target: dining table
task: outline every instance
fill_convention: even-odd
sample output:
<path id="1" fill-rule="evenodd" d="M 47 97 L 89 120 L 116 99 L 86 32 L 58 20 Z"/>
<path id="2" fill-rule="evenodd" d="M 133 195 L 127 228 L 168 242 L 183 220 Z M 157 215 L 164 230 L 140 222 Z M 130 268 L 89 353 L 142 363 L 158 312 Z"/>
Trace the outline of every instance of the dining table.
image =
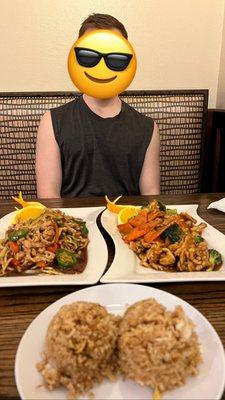
<path id="1" fill-rule="evenodd" d="M 20 399 L 16 384 L 14 373 L 15 357 L 20 340 L 31 322 L 47 307 L 62 297 L 71 293 L 87 287 L 87 285 L 74 285 L 5 287 L 1 285 L 0 288 L 0 400 L 13 399 Z M 154 283 L 140 283 L 143 285 L 154 287 L 179 297 L 193 306 L 206 317 L 215 329 L 220 338 L 225 349 L 225 280 L 218 281 L 167 282 Z M 197 193 L 193 194 L 164 194 L 157 196 L 123 196 L 119 201 L 120 204 L 143 205 L 155 198 L 167 205 L 175 205 L 198 204 L 197 214 L 204 220 L 225 235 L 225 214 L 217 209 L 207 209 L 208 205 L 213 202 L 225 197 L 225 193 Z M 106 202 L 104 196 L 98 197 L 45 199 L 37 199 L 47 207 L 56 208 L 106 207 Z M 106 268 L 107 270 L 112 263 L 115 253 L 115 249 L 112 239 L 101 225 L 100 215 L 97 219 L 97 224 L 106 242 L 108 250 L 108 258 Z M 0 199 L 0 218 L 15 210 L 15 202 L 11 200 Z M 225 400 L 225 393 L 221 398 Z M 99 285 L 102 283 L 98 282 L 94 285 Z M 224 247 L 225 245 L 225 236 L 224 237 Z"/>

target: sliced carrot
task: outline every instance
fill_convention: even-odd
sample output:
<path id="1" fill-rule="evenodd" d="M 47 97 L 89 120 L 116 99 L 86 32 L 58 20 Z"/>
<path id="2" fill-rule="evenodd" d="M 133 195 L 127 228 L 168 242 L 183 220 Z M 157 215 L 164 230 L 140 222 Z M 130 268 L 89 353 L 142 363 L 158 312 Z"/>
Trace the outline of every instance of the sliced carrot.
<path id="1" fill-rule="evenodd" d="M 134 227 L 128 234 L 123 237 L 124 241 L 127 242 L 133 241 L 146 234 L 146 230 L 144 229 L 139 228 L 141 227 Z"/>
<path id="2" fill-rule="evenodd" d="M 144 209 L 140 209 L 138 213 L 138 215 L 140 215 L 147 216 L 149 212 L 148 210 Z"/>
<path id="3" fill-rule="evenodd" d="M 117 225 L 118 229 L 121 234 L 127 234 L 133 229 L 132 225 L 128 222 L 126 223 Z"/>
<path id="4" fill-rule="evenodd" d="M 152 230 L 155 227 L 159 224 L 159 221 L 154 221 L 146 222 L 140 225 L 133 227 L 132 227 L 130 223 L 131 219 L 130 218 L 129 223 L 120 225 L 119 224 L 118 228 L 120 231 L 120 233 L 124 233 L 125 235 L 123 239 L 127 242 L 133 241 L 145 235 L 149 232 L 156 232 Z M 119 226 L 121 227 L 120 229 Z"/>
<path id="5" fill-rule="evenodd" d="M 20 249 L 19 245 L 15 242 L 11 241 L 8 241 L 8 245 L 10 249 L 13 253 L 18 253 Z"/>
<path id="6" fill-rule="evenodd" d="M 153 241 L 154 239 L 154 235 L 158 232 L 154 230 L 153 231 L 149 231 L 146 235 L 145 233 L 144 240 L 145 242 L 149 243 Z"/>
<path id="7" fill-rule="evenodd" d="M 59 246 L 57 243 L 52 243 L 54 244 L 50 245 L 47 247 L 47 251 L 51 251 L 50 252 L 54 253 L 58 250 Z"/>
<path id="8" fill-rule="evenodd" d="M 144 236 L 144 240 L 147 242 L 149 242 L 153 241 L 161 235 L 169 226 L 173 225 L 176 221 L 174 219 L 172 220 L 164 226 L 157 230 L 155 230 L 151 231 Z"/>
<path id="9" fill-rule="evenodd" d="M 159 221 L 154 220 L 154 221 L 147 222 L 147 223 L 142 225 L 142 228 L 145 229 L 146 229 L 146 233 L 150 231 L 151 230 L 153 230 L 158 224 L 159 226 Z"/>
<path id="10" fill-rule="evenodd" d="M 59 229 L 57 224 L 54 220 L 55 235 L 54 241 L 56 244 L 59 240 Z"/>
<path id="11" fill-rule="evenodd" d="M 138 215 L 133 217 L 129 219 L 129 223 L 133 226 L 139 226 L 145 224 L 147 221 L 147 216 L 148 214 L 146 210 L 143 210 L 139 212 Z"/>
<path id="12" fill-rule="evenodd" d="M 152 221 L 153 220 L 157 217 L 161 215 L 161 211 L 157 210 L 154 210 L 154 211 L 148 213 L 148 218 L 147 216 L 148 221 Z"/>
<path id="13" fill-rule="evenodd" d="M 179 216 L 178 215 L 179 219 L 178 217 L 176 222 L 180 225 L 180 227 L 184 229 L 188 229 L 188 226 L 186 222 Z"/>

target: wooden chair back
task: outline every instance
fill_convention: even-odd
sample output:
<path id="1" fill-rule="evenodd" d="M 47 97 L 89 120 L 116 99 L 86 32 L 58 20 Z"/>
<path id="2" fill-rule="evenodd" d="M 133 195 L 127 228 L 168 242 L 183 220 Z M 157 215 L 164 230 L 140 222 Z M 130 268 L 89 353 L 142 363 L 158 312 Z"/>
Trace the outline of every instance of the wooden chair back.
<path id="1" fill-rule="evenodd" d="M 176 193 L 193 193 L 201 191 L 202 162 L 204 149 L 204 136 L 208 97 L 208 90 L 177 90 L 161 91 L 127 91 L 122 94 L 121 98 L 140 112 L 152 117 L 157 122 L 160 131 L 161 145 L 160 161 L 161 165 L 161 193 L 169 194 Z M 36 198 L 35 161 L 35 150 L 37 129 L 41 117 L 45 111 L 73 100 L 79 93 L 59 92 L 47 93 L 0 93 L 0 198 L 10 198 L 21 190 L 26 198 Z"/>

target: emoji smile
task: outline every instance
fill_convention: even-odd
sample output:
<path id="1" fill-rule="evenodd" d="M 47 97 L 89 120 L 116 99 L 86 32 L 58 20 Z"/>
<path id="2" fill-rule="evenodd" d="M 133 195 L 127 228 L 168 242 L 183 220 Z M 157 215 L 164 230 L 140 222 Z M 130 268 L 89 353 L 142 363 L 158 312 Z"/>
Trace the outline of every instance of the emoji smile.
<path id="1" fill-rule="evenodd" d="M 91 80 L 97 83 L 107 83 L 112 81 L 118 76 L 116 75 L 111 78 L 106 79 L 102 79 L 96 78 L 90 75 L 85 71 L 86 72 L 84 72 L 87 77 Z"/>

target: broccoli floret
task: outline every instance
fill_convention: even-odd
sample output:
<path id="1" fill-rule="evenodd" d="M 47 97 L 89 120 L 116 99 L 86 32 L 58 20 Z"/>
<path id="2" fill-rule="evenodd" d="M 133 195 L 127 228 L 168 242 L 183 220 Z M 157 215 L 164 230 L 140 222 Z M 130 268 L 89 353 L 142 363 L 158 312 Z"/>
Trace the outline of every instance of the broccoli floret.
<path id="1" fill-rule="evenodd" d="M 166 207 L 161 201 L 157 200 L 159 210 L 162 211 L 166 211 Z"/>
<path id="2" fill-rule="evenodd" d="M 161 235 L 164 241 L 166 238 L 170 240 L 170 244 L 171 243 L 179 242 L 182 238 L 183 232 L 179 225 L 176 223 L 174 223 L 174 224 L 168 227 Z"/>
<path id="3" fill-rule="evenodd" d="M 216 267 L 220 266 L 222 263 L 222 258 L 221 254 L 216 250 L 214 249 L 210 249 L 208 250 L 209 254 L 209 259 L 210 263 L 213 268 Z"/>
<path id="4" fill-rule="evenodd" d="M 201 237 L 203 236 L 197 235 L 194 237 L 194 242 L 197 244 L 202 242 L 205 240 Z"/>

